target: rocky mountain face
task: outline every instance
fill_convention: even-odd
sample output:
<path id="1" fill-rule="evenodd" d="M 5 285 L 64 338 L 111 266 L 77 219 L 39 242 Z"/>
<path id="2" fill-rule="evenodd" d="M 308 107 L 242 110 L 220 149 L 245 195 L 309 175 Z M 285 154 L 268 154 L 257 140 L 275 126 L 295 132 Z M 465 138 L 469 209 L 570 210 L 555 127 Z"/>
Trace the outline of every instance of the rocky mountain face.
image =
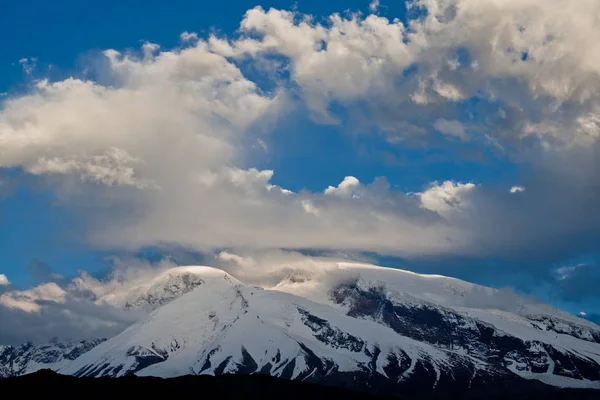
<path id="1" fill-rule="evenodd" d="M 109 294 L 104 296 L 97 300 L 100 303 L 106 304 L 126 310 L 142 310 L 151 311 L 193 290 L 197 287 L 205 283 L 201 276 L 190 271 L 185 268 L 174 268 L 164 272 L 153 278 L 146 281 L 139 282 L 139 284 L 128 290 Z"/>
<path id="2" fill-rule="evenodd" d="M 600 366 L 597 360 L 580 353 L 576 348 L 569 349 L 543 339 L 524 339 L 514 333 L 498 330 L 494 325 L 440 306 L 416 301 L 411 302 L 401 301 L 385 293 L 381 287 L 365 289 L 354 284 L 338 286 L 333 292 L 333 301 L 349 304 L 348 315 L 358 318 L 369 318 L 389 327 L 399 334 L 455 352 L 465 353 L 501 370 L 509 370 L 525 377 L 541 374 L 540 379 L 552 383 L 551 374 L 557 383 L 561 377 L 572 378 L 583 382 L 590 381 L 600 382 Z M 558 334 L 569 336 L 568 341 L 574 344 L 576 339 L 588 342 L 579 344 L 593 354 L 599 343 L 598 336 L 599 331 L 589 327 L 580 326 L 551 316 L 534 316 L 528 318 L 531 327 L 558 338 Z"/>
<path id="3" fill-rule="evenodd" d="M 186 375 L 267 374 L 276 377 L 348 388 L 379 394 L 410 393 L 463 393 L 480 390 L 533 391 L 549 387 L 600 388 L 600 326 L 542 304 L 507 301 L 494 290 L 454 279 L 358 264 L 339 263 L 323 267 L 328 279 L 309 274 L 301 280 L 298 274 L 268 289 L 247 285 L 221 270 L 205 267 L 183 267 L 168 271 L 113 301 L 123 307 L 139 307 L 153 310 L 144 318 L 110 340 L 79 345 L 79 353 L 64 345 L 64 351 L 44 364 L 60 373 L 82 377 L 118 377 L 127 375 L 173 377 Z M 13 362 L 9 371 L 5 348 L 0 348 L 0 363 L 4 376 L 32 371 L 42 362 L 37 359 L 28 368 L 25 361 Z M 18 360 L 34 360 L 33 356 L 22 357 Z"/>
<path id="4" fill-rule="evenodd" d="M 31 342 L 17 346 L 0 346 L 0 377 L 8 377 L 21 375 L 31 373 L 43 369 L 51 369 L 56 370 L 61 368 L 104 341 L 103 339 L 67 343 L 56 340 L 50 343 L 42 344 L 35 344 Z"/>

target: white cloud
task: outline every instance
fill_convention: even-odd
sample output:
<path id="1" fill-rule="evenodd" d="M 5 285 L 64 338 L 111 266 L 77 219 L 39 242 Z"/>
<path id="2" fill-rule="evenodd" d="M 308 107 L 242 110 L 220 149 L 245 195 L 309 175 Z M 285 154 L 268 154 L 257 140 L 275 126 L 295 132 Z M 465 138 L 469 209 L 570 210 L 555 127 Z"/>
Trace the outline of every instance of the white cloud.
<path id="1" fill-rule="evenodd" d="M 10 283 L 6 275 L 2 274 L 0 274 L 0 286 L 5 286 L 10 284 Z"/>
<path id="2" fill-rule="evenodd" d="M 72 174 L 79 175 L 83 182 L 87 180 L 102 183 L 108 185 L 130 185 L 143 188 L 149 185 L 135 178 L 135 172 L 134 167 L 139 161 L 129 155 L 125 150 L 115 148 L 107 150 L 104 154 L 89 157 L 67 158 L 56 157 L 48 159 L 43 157 L 36 161 L 27 171 L 35 175 L 48 174 Z"/>
<path id="3" fill-rule="evenodd" d="M 411 135 L 426 141 L 432 125 L 444 134 L 466 139 L 468 127 L 481 123 L 486 142 L 502 149 L 505 140 L 514 148 L 532 136 L 542 136 L 550 152 L 562 148 L 555 142 L 594 143 L 600 132 L 600 65 L 597 54 L 600 31 L 588 12 L 598 7 L 594 1 L 532 1 L 416 0 L 429 11 L 407 25 L 375 15 L 332 15 L 325 24 L 291 11 L 250 9 L 241 22 L 241 36 L 228 40 L 214 36 L 205 41 L 188 32 L 182 35 L 183 46 L 170 51 L 146 42 L 137 55 L 107 51 L 103 83 L 72 78 L 56 82 L 40 80 L 29 94 L 4 98 L 0 115 L 0 167 L 22 167 L 26 172 L 50 179 L 61 203 L 81 212 L 91 244 L 106 248 L 134 248 L 161 243 L 174 243 L 201 249 L 228 248 L 309 248 L 377 251 L 402 255 L 416 255 L 466 251 L 484 236 L 491 243 L 494 238 L 484 225 L 492 218 L 519 220 L 529 213 L 498 204 L 495 197 L 469 183 L 446 182 L 432 185 L 414 197 L 393 189 L 381 178 L 365 184 L 350 176 L 323 191 L 294 193 L 272 182 L 277 171 L 254 169 L 247 148 L 262 147 L 260 134 L 290 108 L 289 102 L 298 95 L 320 122 L 335 123 L 340 119 L 329 107 L 333 103 L 346 107 L 353 119 L 396 137 Z M 483 121 L 469 122 L 461 102 L 476 95 L 494 111 Z M 277 89 L 266 92 L 242 73 L 237 63 L 248 59 Z M 535 188 L 524 180 L 530 194 Z"/>
<path id="4" fill-rule="evenodd" d="M 202 170 L 227 160 L 233 153 L 231 138 L 257 120 L 277 99 L 259 95 L 254 84 L 244 79 L 239 70 L 219 56 L 208 52 L 201 43 L 176 53 L 166 52 L 139 61 L 112 51 L 106 52 L 110 65 L 110 72 L 122 85 L 114 87 L 102 86 L 92 82 L 73 79 L 52 83 L 45 81 L 39 83 L 35 92 L 25 96 L 7 99 L 0 114 L 0 143 L 4 150 L 0 159 L 0 166 L 22 165 L 27 171 L 34 173 L 75 173 L 83 178 L 118 184 L 135 184 L 161 173 L 162 165 L 185 163 L 188 168 Z M 148 158 L 160 155 L 161 161 L 149 163 Z"/>
<path id="5" fill-rule="evenodd" d="M 248 54 L 254 56 L 267 53 L 278 53 L 290 59 L 292 77 L 301 87 L 308 105 L 318 119 L 327 122 L 333 122 L 338 120 L 328 112 L 328 101 L 336 99 L 345 102 L 350 102 L 361 98 L 370 92 L 383 90 L 390 85 L 388 71 L 400 71 L 414 59 L 412 46 L 404 44 L 402 40 L 405 30 L 403 24 L 399 22 L 390 23 L 386 18 L 371 15 L 363 19 L 359 18 L 345 19 L 336 14 L 329 17 L 330 26 L 312 25 L 307 18 L 300 18 L 297 23 L 295 13 L 273 9 L 266 11 L 258 7 L 247 12 L 241 24 L 241 31 L 260 35 L 261 39 L 242 39 L 235 42 L 230 46 L 225 46 L 222 41 L 214 40 L 222 54 L 230 56 Z"/>
<path id="6" fill-rule="evenodd" d="M 66 285 L 65 289 L 72 297 L 80 299 L 85 298 L 90 299 L 96 304 L 111 304 L 111 299 L 122 297 L 131 291 L 131 289 L 147 282 L 160 273 L 168 269 L 177 266 L 169 258 L 165 258 L 156 263 L 150 263 L 146 261 L 130 257 L 125 258 L 113 258 L 112 263 L 112 267 L 109 275 L 101 279 L 96 278 L 83 271 Z"/>
<path id="7" fill-rule="evenodd" d="M 180 36 L 180 39 L 184 42 L 195 41 L 199 40 L 197 33 L 184 31 Z"/>
<path id="8" fill-rule="evenodd" d="M 43 342 L 57 336 L 64 340 L 94 339 L 113 336 L 145 314 L 136 310 L 124 311 L 110 305 L 110 298 L 127 295 L 131 290 L 148 281 L 157 274 L 174 265 L 167 260 L 153 264 L 134 259 L 114 259 L 111 273 L 105 278 L 100 280 L 82 272 L 74 280 L 59 279 L 60 283 L 49 282 L 24 290 L 10 288 L 0 294 L 0 343 L 17 344 L 30 340 Z"/>
<path id="9" fill-rule="evenodd" d="M 199 178 L 196 184 L 185 187 L 186 195 L 174 197 L 162 190 L 154 196 L 143 197 L 151 207 L 140 218 L 120 224 L 111 219 L 104 224 L 96 224 L 92 237 L 95 243 L 113 246 L 131 245 L 135 247 L 146 244 L 168 242 L 201 249 L 212 249 L 222 247 L 264 248 L 324 248 L 369 249 L 397 254 L 412 254 L 448 251 L 463 240 L 461 234 L 442 222 L 422 224 L 418 215 L 411 215 L 411 209 L 419 215 L 419 208 L 401 193 L 394 193 L 378 181 L 367 186 L 348 181 L 327 194 L 303 192 L 296 194 L 270 184 L 272 171 L 224 169 L 214 173 L 208 173 Z M 444 239 L 448 235 L 454 235 L 455 243 L 448 243 Z"/>
<path id="10" fill-rule="evenodd" d="M 510 189 L 510 193 L 514 194 L 515 193 L 520 193 L 525 191 L 526 190 L 525 187 L 521 186 L 512 186 Z"/>
<path id="11" fill-rule="evenodd" d="M 292 80 L 300 86 L 304 98 L 318 121 L 339 122 L 339 118 L 330 112 L 329 105 L 335 101 L 352 108 L 353 113 L 366 114 L 363 119 L 387 131 L 398 132 L 400 125 L 408 122 L 423 126 L 434 117 L 455 120 L 461 115 L 460 102 L 471 97 L 502 104 L 514 117 L 499 121 L 487 120 L 488 130 L 499 137 L 533 135 L 564 144 L 578 144 L 589 141 L 589 128 L 595 138 L 600 131 L 597 125 L 589 122 L 598 114 L 600 81 L 600 59 L 599 55 L 600 30 L 593 17 L 600 6 L 593 0 L 574 2 L 567 0 L 510 0 L 501 2 L 490 0 L 416 0 L 411 5 L 428 10 L 422 16 L 409 22 L 409 26 L 373 14 L 363 17 L 357 14 L 344 17 L 334 13 L 325 24 L 318 24 L 309 16 L 273 9 L 266 11 L 259 7 L 247 11 L 240 28 L 248 36 L 228 42 L 214 37 L 210 42 L 213 50 L 228 57 L 250 56 L 256 59 L 263 55 L 276 54 L 287 58 Z M 556 130 L 543 129 L 538 123 L 539 118 L 550 122 L 543 126 L 559 126 Z M 460 61 L 459 52 L 466 54 L 468 59 Z M 418 67 L 406 76 L 408 67 Z"/>
<path id="12" fill-rule="evenodd" d="M 355 197 L 358 195 L 353 191 L 360 187 L 360 183 L 358 179 L 352 176 L 346 176 L 340 184 L 336 187 L 330 186 L 326 189 L 325 188 L 324 194 L 329 195 L 347 196 Z"/>
<path id="13" fill-rule="evenodd" d="M 27 312 L 39 312 L 41 308 L 40 301 L 63 302 L 65 301 L 66 292 L 55 283 L 51 282 L 23 291 L 19 290 L 15 290 L 0 294 L 0 305 L 9 308 L 18 309 Z"/>
<path id="14" fill-rule="evenodd" d="M 457 183 L 450 181 L 444 181 L 441 185 L 434 181 L 424 192 L 417 194 L 421 202 L 421 207 L 435 212 L 441 215 L 446 216 L 451 215 L 451 212 L 463 210 L 469 205 L 468 195 L 477 187 L 472 183 Z"/>
<path id="15" fill-rule="evenodd" d="M 319 215 L 319 211 L 310 200 L 306 199 L 303 199 L 301 203 L 304 211 L 309 214 L 314 214 L 312 215 L 318 216 Z"/>
<path id="16" fill-rule="evenodd" d="M 370 4 L 369 5 L 369 10 L 373 13 L 377 12 L 379 8 L 380 4 L 380 1 L 378 0 L 372 0 Z"/>
<path id="17" fill-rule="evenodd" d="M 36 67 L 37 59 L 38 58 L 21 58 L 18 62 L 22 67 L 23 68 L 23 72 L 27 75 L 31 75 Z"/>
<path id="18" fill-rule="evenodd" d="M 234 254 L 224 251 L 222 251 L 217 255 L 217 259 L 222 262 L 227 263 L 231 263 L 237 265 L 244 265 L 248 263 L 248 261 L 242 257 L 238 255 Z M 251 259 L 250 262 L 252 262 Z M 254 265 L 253 262 L 252 265 Z"/>
<path id="19" fill-rule="evenodd" d="M 281 284 L 289 283 L 289 278 L 304 278 L 313 280 L 314 284 L 325 284 L 332 274 L 336 276 L 332 279 L 341 279 L 343 275 L 336 265 L 339 261 L 349 261 L 343 257 L 325 256 L 321 257 L 307 256 L 293 251 L 269 250 L 270 251 L 248 252 L 219 254 L 215 262 L 216 267 L 223 269 L 244 282 L 266 288 L 276 288 L 280 290 L 286 290 Z"/>
<path id="20" fill-rule="evenodd" d="M 74 208 L 88 227 L 87 238 L 93 245 L 103 248 L 132 248 L 161 243 L 174 243 L 200 249 L 231 247 L 262 248 L 328 248 L 367 249 L 405 254 L 446 251 L 462 241 L 461 235 L 442 221 L 424 224 L 410 210 L 420 213 L 418 205 L 379 181 L 364 186 L 356 178 L 347 177 L 336 187 L 327 188 L 326 193 L 294 193 L 271 183 L 274 171 L 238 167 L 245 156 L 243 142 L 262 130 L 254 127 L 277 116 L 286 97 L 281 90 L 265 94 L 231 62 L 211 50 L 213 46 L 202 40 L 193 45 L 172 51 L 160 50 L 156 45 L 144 44 L 141 56 L 123 55 L 112 50 L 104 52 L 109 70 L 103 72 L 114 79 L 111 86 L 72 78 L 59 82 L 40 81 L 31 94 L 7 99 L 0 113 L 0 165 L 7 167 L 21 166 L 29 173 L 52 179 L 61 204 Z M 447 243 L 448 235 L 455 237 L 455 244 Z"/>
<path id="21" fill-rule="evenodd" d="M 110 66 L 109 73 L 115 77 L 115 86 L 103 86 L 93 82 L 72 79 L 56 82 L 41 81 L 30 95 L 6 99 L 0 114 L 0 143 L 3 149 L 0 166 L 22 165 L 29 172 L 37 174 L 76 174 L 82 178 L 109 184 L 141 186 L 151 176 L 162 175 L 164 166 L 183 165 L 189 170 L 204 170 L 227 162 L 234 153 L 235 136 L 257 121 L 277 100 L 276 96 L 270 97 L 261 95 L 253 83 L 245 79 L 237 68 L 221 57 L 208 51 L 202 42 L 195 46 L 172 52 L 162 52 L 157 55 L 145 54 L 143 60 L 111 51 L 105 52 Z"/>

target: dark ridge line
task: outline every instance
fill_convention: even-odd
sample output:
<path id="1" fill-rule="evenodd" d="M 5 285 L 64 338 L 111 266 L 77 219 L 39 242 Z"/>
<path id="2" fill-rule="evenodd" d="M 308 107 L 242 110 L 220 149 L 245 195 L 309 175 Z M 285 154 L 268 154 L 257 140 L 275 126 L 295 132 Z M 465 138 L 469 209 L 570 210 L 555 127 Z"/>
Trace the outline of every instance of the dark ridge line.
<path id="1" fill-rule="evenodd" d="M 62 398 L 81 398 L 90 395 L 105 395 L 121 397 L 126 394 L 155 396 L 166 394 L 173 396 L 189 395 L 201 399 L 211 399 L 217 397 L 221 399 L 294 399 L 303 400 L 326 399 L 330 400 L 339 398 L 344 400 L 365 399 L 381 400 L 393 398 L 402 400 L 415 399 L 419 400 L 480 399 L 497 399 L 536 400 L 542 399 L 547 400 L 571 399 L 576 400 L 597 400 L 600 396 L 600 391 L 592 389 L 568 389 L 543 387 L 524 393 L 510 391 L 510 387 L 498 392 L 493 386 L 484 391 L 465 391 L 458 393 L 450 391 L 428 395 L 421 393 L 417 395 L 406 392 L 394 393 L 394 397 L 387 397 L 353 391 L 341 388 L 279 378 L 261 374 L 246 375 L 226 374 L 217 376 L 201 375 L 189 375 L 173 378 L 139 377 L 132 374 L 119 378 L 101 377 L 103 378 L 77 377 L 59 374 L 51 370 L 45 369 L 30 374 L 7 378 L 0 378 L 0 393 L 18 393 L 19 397 L 28 397 L 39 394 L 42 389 Z"/>

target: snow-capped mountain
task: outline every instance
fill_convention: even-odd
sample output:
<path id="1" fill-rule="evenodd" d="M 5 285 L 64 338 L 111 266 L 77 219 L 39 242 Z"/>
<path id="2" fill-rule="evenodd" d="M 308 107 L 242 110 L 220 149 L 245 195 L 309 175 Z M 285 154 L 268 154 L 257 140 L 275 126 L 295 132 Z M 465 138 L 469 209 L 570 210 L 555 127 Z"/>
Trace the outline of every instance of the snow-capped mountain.
<path id="1" fill-rule="evenodd" d="M 204 284 L 203 274 L 199 274 L 194 268 L 179 267 L 169 269 L 155 277 L 146 281 L 142 280 L 139 284 L 125 290 L 116 291 L 105 295 L 99 298 L 96 302 L 109 305 L 127 310 L 132 309 L 137 309 L 149 311 L 153 310 L 193 290 L 197 287 Z"/>
<path id="2" fill-rule="evenodd" d="M 169 377 L 191 374 L 260 373 L 286 378 L 395 394 L 400 390 L 462 390 L 493 385 L 532 386 L 544 383 L 556 386 L 600 388 L 600 326 L 546 305 L 528 302 L 516 296 L 507 297 L 500 291 L 437 275 L 422 275 L 400 270 L 350 263 L 325 263 L 314 268 L 293 270 L 273 287 L 263 288 L 245 284 L 224 271 L 208 267 L 181 267 L 168 270 L 125 293 L 115 294 L 101 300 L 123 308 L 140 308 L 153 311 L 118 335 L 92 348 L 75 359 L 52 367 L 60 373 L 81 376 L 123 376 L 129 374 Z"/>
<path id="3" fill-rule="evenodd" d="M 92 340 L 68 343 L 57 341 L 53 341 L 49 343 L 37 345 L 31 342 L 18 346 L 0 346 L 0 377 L 7 377 L 21 375 L 31 373 L 43 369 L 50 369 L 57 370 L 67 365 L 81 355 L 101 343 L 104 339 Z"/>

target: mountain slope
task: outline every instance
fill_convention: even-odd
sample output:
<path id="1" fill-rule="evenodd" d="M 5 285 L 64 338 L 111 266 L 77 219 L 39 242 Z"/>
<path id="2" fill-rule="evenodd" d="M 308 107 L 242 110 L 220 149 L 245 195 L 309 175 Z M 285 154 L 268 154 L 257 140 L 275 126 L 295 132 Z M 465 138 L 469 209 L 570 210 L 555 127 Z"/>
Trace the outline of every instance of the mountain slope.
<path id="1" fill-rule="evenodd" d="M 148 280 L 141 280 L 137 285 L 102 296 L 96 302 L 127 310 L 140 310 L 151 311 L 193 290 L 197 287 L 206 284 L 202 276 L 208 273 L 204 267 L 175 267 L 167 270 Z"/>
<path id="2" fill-rule="evenodd" d="M 502 366 L 525 378 L 538 380 L 555 385 L 569 387 L 597 387 L 600 379 L 600 327 L 592 323 L 555 308 L 514 295 L 509 296 L 501 291 L 438 275 L 423 275 L 405 271 L 353 263 L 339 263 L 329 269 L 329 275 L 341 274 L 345 278 L 331 285 L 331 280 L 298 279 L 280 282 L 277 289 L 322 301 L 353 317 L 375 321 L 390 327 L 400 334 L 444 348 L 466 353 L 489 364 Z"/>
<path id="3" fill-rule="evenodd" d="M 31 342 L 18 346 L 0 346 L 0 377 L 9 377 L 31 373 L 43 369 L 51 369 L 56 370 L 65 366 L 103 341 L 103 339 L 93 340 L 67 343 L 56 341 L 49 343 L 37 345 Z"/>
<path id="4" fill-rule="evenodd" d="M 77 357 L 67 356 L 69 347 L 61 344 L 64 357 L 57 356 L 45 365 L 64 374 L 89 377 L 138 375 L 143 376 L 173 377 L 192 374 L 266 374 L 283 378 L 344 387 L 383 394 L 398 393 L 470 393 L 491 388 L 498 392 L 542 390 L 547 385 L 578 388 L 600 388 L 600 327 L 555 308 L 500 291 L 437 275 L 425 275 L 362 264 L 329 262 L 286 266 L 287 275 L 266 289 L 245 284 L 224 271 L 208 267 L 180 267 L 167 270 L 124 291 L 112 293 L 97 301 L 126 309 L 148 311 L 147 316 L 107 342 L 90 344 Z M 35 357 L 22 357 L 9 370 L 3 361 L 4 375 L 17 375 L 40 368 Z"/>
<path id="5" fill-rule="evenodd" d="M 280 283 L 273 291 L 245 285 L 225 272 L 207 267 L 189 267 L 186 271 L 202 278 L 202 284 L 154 310 L 147 318 L 85 354 L 58 371 L 79 376 L 121 376 L 129 374 L 169 377 L 191 374 L 264 373 L 279 377 L 346 386 L 366 390 L 376 387 L 388 390 L 465 390 L 472 387 L 509 382 L 513 385 L 527 385 L 532 379 L 559 386 L 578 387 L 600 387 L 600 347 L 595 336 L 599 331 L 593 325 L 555 312 L 546 306 L 525 304 L 528 314 L 519 315 L 505 311 L 468 307 L 464 299 L 474 289 L 474 285 L 448 278 L 416 275 L 405 272 L 350 264 L 339 264 L 329 275 L 339 273 L 339 277 L 324 284 L 322 279 L 299 279 L 297 273 L 292 281 Z"/>
<path id="6" fill-rule="evenodd" d="M 285 293 L 250 287 L 238 283 L 229 276 L 213 270 L 205 278 L 207 284 L 154 311 L 147 320 L 133 326 L 101 346 L 83 356 L 60 372 L 79 375 L 124 375 L 134 371 L 139 375 L 174 376 L 190 373 L 262 372 L 294 379 L 310 374 L 325 375 L 331 371 L 348 372 L 370 370 L 369 364 L 383 372 L 391 359 L 404 361 L 406 377 L 415 368 L 426 366 L 433 380 L 432 384 L 451 369 L 470 364 L 469 359 L 437 350 L 432 346 L 399 336 L 391 329 L 369 321 L 363 321 L 341 314 L 329 306 L 320 304 Z M 87 369 L 90 365 L 103 367 Z"/>

